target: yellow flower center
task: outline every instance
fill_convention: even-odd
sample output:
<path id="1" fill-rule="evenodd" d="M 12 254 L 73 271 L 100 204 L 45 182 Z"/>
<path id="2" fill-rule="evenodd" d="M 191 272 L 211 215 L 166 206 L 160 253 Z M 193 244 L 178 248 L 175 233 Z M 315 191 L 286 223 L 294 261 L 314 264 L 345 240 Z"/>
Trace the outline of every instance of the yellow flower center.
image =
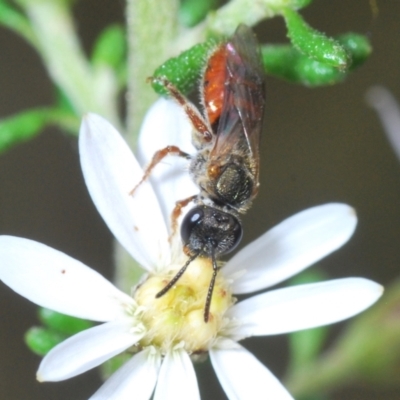
<path id="1" fill-rule="evenodd" d="M 204 311 L 208 289 L 213 271 L 211 260 L 206 258 L 198 258 L 191 263 L 185 272 L 172 288 L 158 299 L 155 295 L 166 286 L 179 270 L 181 266 L 174 268 L 163 274 L 150 276 L 137 290 L 134 297 L 142 311 L 141 320 L 149 331 L 139 344 L 144 347 L 151 345 L 158 347 L 164 353 L 181 342 L 188 353 L 198 353 L 207 351 L 210 345 L 217 335 L 225 321 L 223 317 L 224 313 L 235 302 L 228 284 L 221 274 L 217 275 L 211 303 L 208 323 L 204 321 Z"/>

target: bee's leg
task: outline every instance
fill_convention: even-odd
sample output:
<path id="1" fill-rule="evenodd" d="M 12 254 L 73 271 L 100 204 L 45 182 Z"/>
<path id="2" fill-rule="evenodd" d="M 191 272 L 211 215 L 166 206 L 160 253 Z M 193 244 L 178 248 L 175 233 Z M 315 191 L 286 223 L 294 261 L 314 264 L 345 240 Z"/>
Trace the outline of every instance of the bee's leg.
<path id="1" fill-rule="evenodd" d="M 177 230 L 178 226 L 178 219 L 182 212 L 182 209 L 197 198 L 197 195 L 193 195 L 183 200 L 177 201 L 173 210 L 171 214 L 171 233 L 169 239 L 170 243 Z"/>
<path id="2" fill-rule="evenodd" d="M 190 160 L 191 156 L 181 150 L 176 146 L 168 146 L 158 151 L 154 154 L 150 163 L 146 168 L 143 176 L 139 183 L 131 190 L 129 194 L 133 195 L 136 190 L 149 176 L 154 167 L 160 162 L 167 156 L 170 155 L 179 156 Z"/>
<path id="3" fill-rule="evenodd" d="M 204 118 L 199 112 L 195 106 L 184 96 L 180 93 L 178 89 L 169 81 L 165 78 L 159 77 L 152 77 L 148 79 L 152 82 L 157 82 L 165 87 L 171 97 L 176 100 L 179 105 L 181 105 L 185 113 L 189 119 L 195 131 L 194 143 L 195 147 L 200 148 L 211 141 L 213 137 L 212 131 L 209 125 Z"/>

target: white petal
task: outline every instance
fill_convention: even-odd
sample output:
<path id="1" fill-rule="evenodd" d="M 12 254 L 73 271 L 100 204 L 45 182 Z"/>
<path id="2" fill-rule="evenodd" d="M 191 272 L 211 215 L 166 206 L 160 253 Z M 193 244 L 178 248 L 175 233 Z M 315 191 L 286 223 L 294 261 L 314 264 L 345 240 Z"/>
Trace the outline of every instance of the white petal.
<path id="1" fill-rule="evenodd" d="M 400 160 L 400 111 L 399 106 L 395 99 L 389 91 L 384 88 L 379 86 L 375 86 L 368 91 L 367 98 L 371 106 L 375 109 L 379 116 L 387 137 L 398 157 Z"/>
<path id="2" fill-rule="evenodd" d="M 223 269 L 225 276 L 234 275 L 237 271 L 246 270 L 245 274 L 235 281 L 232 289 L 235 294 L 247 293 L 266 288 L 278 283 L 296 274 L 337 249 L 347 242 L 355 230 L 357 219 L 354 209 L 345 204 L 333 203 L 310 208 L 287 219 L 267 232 L 262 236 L 247 246 L 230 260 Z"/>
<path id="3" fill-rule="evenodd" d="M 158 382 L 154 396 L 154 400 L 200 400 L 200 396 L 195 372 L 191 361 L 186 351 L 181 349 L 168 352 L 161 366 Z"/>
<path id="4" fill-rule="evenodd" d="M 133 345 L 144 336 L 144 330 L 140 329 L 134 332 L 133 322 L 131 318 L 126 318 L 122 320 L 109 322 L 81 332 L 69 338 L 54 348 L 45 356 L 40 365 L 37 375 L 38 381 L 58 381 L 68 379 L 94 368 Z"/>
<path id="5" fill-rule="evenodd" d="M 149 110 L 143 122 L 138 142 L 138 157 L 143 167 L 147 166 L 156 152 L 170 145 L 178 146 L 181 150 L 189 154 L 193 154 L 195 150 L 191 142 L 192 134 L 192 127 L 182 108 L 173 101 L 160 98 Z M 178 156 L 168 156 L 153 169 L 150 178 L 161 205 L 165 220 L 169 224 L 171 212 L 175 206 L 175 202 L 181 200 L 185 199 L 199 192 L 198 188 L 190 177 L 188 167 L 190 161 Z"/>
<path id="6" fill-rule="evenodd" d="M 127 314 L 123 311 L 133 303 L 133 299 L 119 290 L 107 280 L 98 273 L 85 265 L 61 252 L 40 243 L 27 239 L 9 236 L 0 236 L 0 279 L 15 291 L 29 300 L 39 305 L 71 316 L 98 321 L 108 321 Z"/>
<path id="7" fill-rule="evenodd" d="M 153 354 L 152 349 L 147 349 L 137 354 L 108 379 L 101 387 L 89 400 L 149 400 L 156 384 L 160 362 L 160 358 L 158 354 Z"/>
<path id="8" fill-rule="evenodd" d="M 347 278 L 295 286 L 276 290 L 252 297 L 237 304 L 228 311 L 228 316 L 237 319 L 240 324 L 235 330 L 234 337 L 238 339 L 250 336 L 281 334 L 331 324 L 354 316 L 367 308 L 377 301 L 383 292 L 383 287 L 375 282 L 362 278 Z"/>
<path id="9" fill-rule="evenodd" d="M 280 400 L 293 400 L 293 398 L 275 376 L 255 357 L 243 347 L 236 345 L 236 348 L 228 349 L 213 349 L 209 352 L 212 364 L 220 382 L 229 400 L 259 400 L 263 399 Z"/>
<path id="10" fill-rule="evenodd" d="M 80 132 L 79 145 L 81 164 L 85 181 L 92 199 L 101 215 L 116 238 L 137 261 L 148 270 L 152 270 L 169 258 L 168 233 L 158 202 L 149 182 L 143 183 L 133 195 L 129 194 L 143 176 L 143 172 L 123 138 L 106 120 L 94 114 L 89 114 L 83 119 Z"/>

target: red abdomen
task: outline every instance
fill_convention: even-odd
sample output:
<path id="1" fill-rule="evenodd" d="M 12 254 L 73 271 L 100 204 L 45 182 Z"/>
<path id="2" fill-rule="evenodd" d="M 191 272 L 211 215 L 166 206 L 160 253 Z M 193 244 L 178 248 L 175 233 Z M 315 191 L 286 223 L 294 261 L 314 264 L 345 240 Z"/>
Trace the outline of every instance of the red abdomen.
<path id="1" fill-rule="evenodd" d="M 226 77 L 226 60 L 227 56 L 226 45 L 224 44 L 215 50 L 215 51 L 209 58 L 205 71 L 203 81 L 203 91 L 205 110 L 207 114 L 210 125 L 213 126 L 218 120 L 220 116 L 224 100 L 224 89 Z"/>

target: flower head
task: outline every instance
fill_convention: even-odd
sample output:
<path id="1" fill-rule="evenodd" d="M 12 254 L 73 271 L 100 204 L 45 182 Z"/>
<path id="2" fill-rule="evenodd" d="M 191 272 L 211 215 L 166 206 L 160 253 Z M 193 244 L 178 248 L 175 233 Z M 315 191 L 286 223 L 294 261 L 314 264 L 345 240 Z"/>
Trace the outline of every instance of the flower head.
<path id="1" fill-rule="evenodd" d="M 212 267 L 208 258 L 197 258 L 170 291 L 160 298 L 154 296 L 183 265 L 187 259 L 178 240 L 169 241 L 169 215 L 175 201 L 195 194 L 197 190 L 180 161 L 174 166 L 162 164 L 155 169 L 150 181 L 144 182 L 133 195 L 129 194 L 144 172 L 121 136 L 108 122 L 96 115 L 88 115 L 83 122 L 79 142 L 82 169 L 89 192 L 98 210 L 116 238 L 142 266 L 147 273 L 131 294 L 125 294 L 92 269 L 58 251 L 31 240 L 7 236 L 0 237 L 0 279 L 18 293 L 39 305 L 67 314 L 104 323 L 74 335 L 50 351 L 39 366 L 38 379 L 42 381 L 56 381 L 70 378 L 97 366 L 120 352 L 129 351 L 133 357 L 107 381 L 90 399 L 126 399 L 130 398 L 149 399 L 154 391 L 154 399 L 199 399 L 199 392 L 191 359 L 202 353 L 208 353 L 221 385 L 230 399 L 254 399 L 254 393 L 264 393 L 273 399 L 289 399 L 293 398 L 268 369 L 237 342 L 247 337 L 291 332 L 340 321 L 362 311 L 376 301 L 383 291 L 380 285 L 362 278 L 348 278 L 269 291 L 239 302 L 232 296 L 265 289 L 284 280 L 306 268 L 344 244 L 351 236 L 357 224 L 354 209 L 344 204 L 328 204 L 306 210 L 284 221 L 236 254 L 219 272 L 211 305 L 209 323 L 204 322 L 203 309 Z M 150 110 L 144 123 L 139 144 L 139 156 L 145 163 L 155 151 L 172 143 L 179 143 L 184 151 L 190 152 L 190 129 L 178 107 L 170 101 L 160 100 Z M 184 143 L 173 136 L 183 132 Z"/>

